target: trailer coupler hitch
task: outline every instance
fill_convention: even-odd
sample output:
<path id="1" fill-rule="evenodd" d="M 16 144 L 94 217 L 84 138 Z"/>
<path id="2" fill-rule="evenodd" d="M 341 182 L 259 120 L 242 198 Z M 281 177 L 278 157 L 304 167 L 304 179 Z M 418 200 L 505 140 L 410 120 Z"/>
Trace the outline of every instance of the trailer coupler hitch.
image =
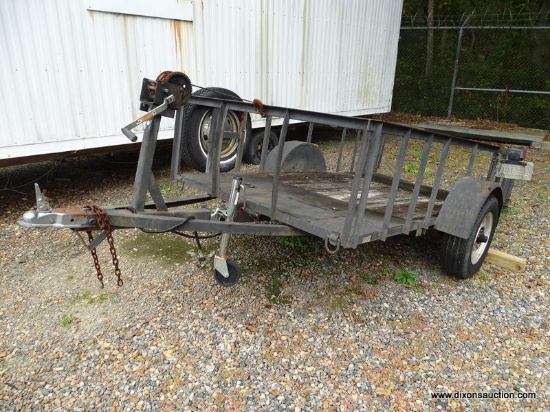
<path id="1" fill-rule="evenodd" d="M 94 205 L 88 205 L 82 209 L 74 208 L 52 209 L 47 200 L 40 190 L 39 185 L 35 183 L 36 209 L 25 212 L 23 216 L 18 222 L 22 227 L 29 227 L 33 228 L 46 227 L 68 228 L 74 231 L 79 237 L 91 253 L 99 282 L 104 288 L 103 276 L 95 248 L 106 238 L 109 246 L 118 286 L 123 286 L 120 268 L 112 233 L 112 228 L 109 221 L 109 217 L 106 211 L 99 207 Z M 86 231 L 88 235 L 88 244 L 80 235 L 80 231 Z M 94 239 L 92 235 L 93 229 L 98 229 L 103 231 Z"/>
<path id="2" fill-rule="evenodd" d="M 97 223 L 94 215 L 89 213 L 84 210 L 76 208 L 65 208 L 51 209 L 49 203 L 40 190 L 39 185 L 35 183 L 36 209 L 25 212 L 22 217 L 18 222 L 20 226 L 33 228 L 46 227 L 68 228 L 78 230 L 89 230 L 97 228 Z"/>

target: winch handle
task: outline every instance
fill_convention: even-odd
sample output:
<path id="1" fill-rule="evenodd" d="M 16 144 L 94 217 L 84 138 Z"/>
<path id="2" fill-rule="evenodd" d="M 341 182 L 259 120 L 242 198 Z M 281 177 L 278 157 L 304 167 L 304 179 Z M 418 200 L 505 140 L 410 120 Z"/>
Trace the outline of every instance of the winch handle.
<path id="1" fill-rule="evenodd" d="M 130 141 L 135 142 L 137 141 L 137 137 L 127 126 L 121 129 L 122 132 Z"/>
<path id="2" fill-rule="evenodd" d="M 122 132 L 130 141 L 135 142 L 137 141 L 137 137 L 131 130 L 146 121 L 149 121 L 150 119 L 166 110 L 171 103 L 175 101 L 174 95 L 170 95 L 164 99 L 164 102 L 160 105 L 154 108 L 148 112 L 144 115 L 134 121 L 121 129 Z"/>

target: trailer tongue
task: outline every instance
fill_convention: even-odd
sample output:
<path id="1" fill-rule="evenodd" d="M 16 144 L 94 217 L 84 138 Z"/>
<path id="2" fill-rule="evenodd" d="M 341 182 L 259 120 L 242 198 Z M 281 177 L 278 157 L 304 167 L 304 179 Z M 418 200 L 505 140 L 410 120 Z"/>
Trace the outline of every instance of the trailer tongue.
<path id="1" fill-rule="evenodd" d="M 241 276 L 240 266 L 228 257 L 230 234 L 246 234 L 276 236 L 314 235 L 323 238 L 328 253 L 335 253 L 341 248 L 355 248 L 361 244 L 401 234 L 421 234 L 433 227 L 443 233 L 440 261 L 444 271 L 460 278 L 469 278 L 481 267 L 494 235 L 501 209 L 510 197 L 513 179 L 530 179 L 534 167 L 517 151 L 384 122 L 264 105 L 256 99 L 253 105 L 239 101 L 192 96 L 189 78 L 180 72 L 163 72 L 155 81 L 143 79 L 140 101 L 146 114 L 121 130 L 133 142 L 136 138 L 130 129 L 145 121 L 146 126 L 137 167 L 131 203 L 124 206 L 104 208 L 94 205 L 71 209 L 52 209 L 36 185 L 37 207 L 24 214 L 18 223 L 26 227 L 55 227 L 68 228 L 79 234 L 87 231 L 86 247 L 91 251 L 99 280 L 103 286 L 103 276 L 95 250 L 107 238 L 119 287 L 123 284 L 112 233 L 116 229 L 138 228 L 148 233 L 174 233 L 194 237 L 200 249 L 200 233 L 221 234 L 220 246 L 213 263 L 215 279 L 223 286 L 233 286 Z M 162 116 L 176 117 L 171 168 L 172 180 L 204 191 L 205 195 L 165 201 L 151 170 Z M 209 143 L 205 173 L 180 173 L 185 103 L 211 108 L 212 120 L 200 139 Z M 253 171 L 241 171 L 243 152 L 246 142 L 246 125 L 250 112 L 266 116 L 266 126 L 261 146 L 260 165 Z M 321 124 L 342 130 L 336 161 L 326 161 L 322 149 L 311 143 L 315 125 Z M 233 172 L 219 173 L 223 139 L 235 139 L 237 147 L 237 158 Z M 289 125 L 292 121 L 310 122 L 306 142 L 286 142 Z M 454 183 L 450 183 L 446 170 L 451 151 L 456 149 L 466 153 L 467 160 L 453 176 Z M 282 119 L 278 145 L 268 154 L 274 118 Z M 240 114 L 237 132 L 224 128 L 229 111 Z M 194 206 L 216 198 L 225 199 L 225 206 L 214 210 Z M 148 192 L 154 202 L 145 202 Z M 92 231 L 101 231 L 94 239 Z"/>

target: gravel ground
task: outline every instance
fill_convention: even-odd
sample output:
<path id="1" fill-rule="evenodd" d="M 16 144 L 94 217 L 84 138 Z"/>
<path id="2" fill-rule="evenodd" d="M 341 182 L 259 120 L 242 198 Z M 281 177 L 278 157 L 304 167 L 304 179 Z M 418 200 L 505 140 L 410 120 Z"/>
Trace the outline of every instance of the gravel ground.
<path id="1" fill-rule="evenodd" d="M 232 254 L 244 267 L 243 279 L 233 288 L 221 288 L 212 278 L 210 266 L 200 267 L 194 245 L 172 235 L 148 235 L 135 231 L 116 231 L 115 236 L 125 285 L 117 288 L 106 246 L 101 244 L 99 256 L 105 272 L 106 288 L 100 289 L 88 251 L 69 230 L 24 230 L 15 221 L 35 203 L 31 185 L 17 187 L 49 171 L 41 181 L 55 206 L 128 203 L 131 194 L 135 154 L 95 157 L 0 170 L 0 184 L 15 190 L 0 190 L 0 314 L 3 326 L 0 332 L 0 410 L 72 410 L 153 411 L 190 410 L 396 411 L 417 410 L 496 411 L 550 410 L 550 293 L 548 289 L 550 264 L 549 153 L 533 150 L 529 157 L 536 165 L 534 180 L 516 185 L 512 207 L 503 214 L 493 247 L 529 259 L 525 273 L 514 273 L 486 263 L 473 279 L 459 282 L 442 274 L 437 263 L 437 236 L 398 237 L 327 256 L 320 240 L 310 237 L 291 248 L 272 238 L 238 236 L 231 239 Z M 432 399 L 432 393 L 500 392 L 515 399 Z M 167 187 L 169 156 L 164 154 L 154 168 L 162 186 Z M 416 272 L 417 287 L 407 287 L 394 281 L 395 272 Z M 203 242 L 208 254 L 216 248 L 215 239 Z M 536 399 L 516 399 L 526 393 L 536 393 Z"/>

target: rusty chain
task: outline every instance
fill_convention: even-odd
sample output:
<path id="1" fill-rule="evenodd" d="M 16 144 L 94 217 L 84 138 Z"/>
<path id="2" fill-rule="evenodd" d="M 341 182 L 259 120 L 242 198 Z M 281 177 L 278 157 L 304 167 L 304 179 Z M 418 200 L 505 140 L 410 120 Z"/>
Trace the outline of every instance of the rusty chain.
<path id="1" fill-rule="evenodd" d="M 95 268 L 97 273 L 97 278 L 101 284 L 101 287 L 104 288 L 103 274 L 102 273 L 98 257 L 96 252 L 96 248 L 92 248 L 94 249 L 91 249 L 91 253 L 94 263 Z M 87 231 L 89 243 L 91 243 L 94 239 L 91 231 Z"/>
<path id="2" fill-rule="evenodd" d="M 124 284 L 119 266 L 119 262 L 112 234 L 113 230 L 110 224 L 109 217 L 105 210 L 96 205 L 86 205 L 84 209 L 91 212 L 94 216 L 96 220 L 96 224 L 101 230 L 105 230 L 107 234 L 107 240 L 112 258 L 112 262 L 115 269 L 115 274 L 117 278 L 117 285 L 121 286 Z M 104 286 L 103 276 L 95 248 L 92 248 L 91 252 L 97 274 L 97 277 L 103 288 Z M 89 242 L 93 242 L 93 237 L 91 231 L 87 231 Z"/>

